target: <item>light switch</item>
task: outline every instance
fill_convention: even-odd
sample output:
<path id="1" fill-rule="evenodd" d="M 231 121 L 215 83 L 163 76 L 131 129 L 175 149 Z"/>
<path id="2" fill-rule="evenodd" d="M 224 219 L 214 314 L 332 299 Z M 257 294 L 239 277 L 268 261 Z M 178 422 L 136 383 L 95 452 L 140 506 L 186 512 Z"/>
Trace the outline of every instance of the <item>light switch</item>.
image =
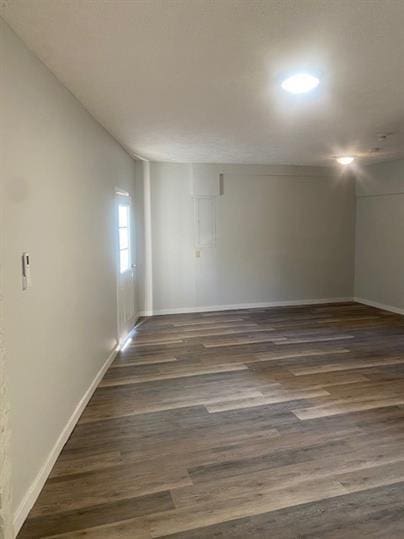
<path id="1" fill-rule="evenodd" d="M 30 257 L 29 253 L 25 252 L 24 252 L 22 256 L 22 289 L 25 290 L 31 287 L 31 282 L 30 261 Z"/>
<path id="2" fill-rule="evenodd" d="M 196 258 L 200 258 L 201 256 L 201 251 L 199 250 L 195 250 L 195 256 Z"/>

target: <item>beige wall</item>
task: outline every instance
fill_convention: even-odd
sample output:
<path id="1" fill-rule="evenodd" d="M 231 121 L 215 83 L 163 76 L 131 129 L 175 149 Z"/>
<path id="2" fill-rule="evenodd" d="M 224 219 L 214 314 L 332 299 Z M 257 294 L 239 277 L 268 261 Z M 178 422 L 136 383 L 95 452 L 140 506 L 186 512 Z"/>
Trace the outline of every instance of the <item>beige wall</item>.
<path id="1" fill-rule="evenodd" d="M 11 539 L 12 535 L 11 482 L 10 441 L 9 410 L 8 387 L 8 380 L 6 374 L 6 353 L 3 330 L 4 322 L 3 281 L 2 277 L 3 271 L 3 237 L 4 225 L 1 211 L 0 216 L 0 539 Z"/>
<path id="2" fill-rule="evenodd" d="M 14 500 L 14 511 L 18 508 L 70 416 L 97 373 L 116 345 L 116 270 L 114 254 L 114 187 L 125 189 L 135 196 L 141 194 L 141 187 L 135 189 L 135 163 L 125 152 L 21 42 L 0 19 L 2 62 L 0 111 L 2 136 L 1 147 L 1 199 L 5 207 L 4 221 L 5 245 L 3 268 L 5 312 L 5 334 L 9 360 Z M 21 255 L 23 251 L 30 251 L 32 271 L 32 289 L 25 291 L 21 287 Z"/>
<path id="3" fill-rule="evenodd" d="M 355 201 L 353 180 L 335 176 L 331 169 L 300 167 L 276 167 L 245 165 L 205 165 L 206 176 L 224 174 L 224 194 L 216 198 L 216 217 L 217 237 L 215 246 L 201 249 L 201 258 L 195 258 L 193 200 L 191 194 L 191 164 L 151 163 L 152 236 L 153 240 L 153 292 L 155 312 L 235 305 L 351 297 L 353 292 L 354 236 L 354 219 Z"/>
<path id="4" fill-rule="evenodd" d="M 389 307 L 404 312 L 404 160 L 396 160 L 366 167 L 363 174 L 357 179 L 356 258 L 355 279 L 355 296 L 359 299 Z"/>

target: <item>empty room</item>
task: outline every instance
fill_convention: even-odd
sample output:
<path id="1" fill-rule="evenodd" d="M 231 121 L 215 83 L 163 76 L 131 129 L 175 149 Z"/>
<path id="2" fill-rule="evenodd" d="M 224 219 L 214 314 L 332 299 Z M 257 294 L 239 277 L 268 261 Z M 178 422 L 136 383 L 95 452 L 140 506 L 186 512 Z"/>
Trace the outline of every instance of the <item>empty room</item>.
<path id="1" fill-rule="evenodd" d="M 0 0 L 0 539 L 404 539 L 404 0 Z"/>

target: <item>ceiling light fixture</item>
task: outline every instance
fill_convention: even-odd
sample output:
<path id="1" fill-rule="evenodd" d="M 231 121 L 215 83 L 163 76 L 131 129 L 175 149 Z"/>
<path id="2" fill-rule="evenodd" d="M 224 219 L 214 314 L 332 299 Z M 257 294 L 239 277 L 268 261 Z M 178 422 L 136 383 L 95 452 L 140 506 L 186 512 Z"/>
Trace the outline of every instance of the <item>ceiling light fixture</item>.
<path id="1" fill-rule="evenodd" d="M 354 160 L 354 157 L 352 156 L 342 156 L 336 158 L 337 162 L 342 165 L 347 165 L 351 164 Z"/>
<path id="2" fill-rule="evenodd" d="M 286 79 L 282 82 L 281 87 L 286 91 L 292 94 L 300 94 L 309 92 L 314 89 L 319 85 L 320 81 L 318 78 L 308 73 L 298 73 L 293 75 Z"/>

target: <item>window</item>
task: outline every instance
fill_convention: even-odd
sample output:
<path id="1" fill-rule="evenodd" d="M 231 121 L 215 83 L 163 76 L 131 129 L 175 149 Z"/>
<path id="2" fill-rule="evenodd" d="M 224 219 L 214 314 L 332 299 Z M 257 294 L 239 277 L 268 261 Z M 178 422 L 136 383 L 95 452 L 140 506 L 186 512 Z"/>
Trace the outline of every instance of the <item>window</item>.
<path id="1" fill-rule="evenodd" d="M 129 204 L 119 204 L 118 209 L 119 242 L 119 251 L 120 269 L 120 273 L 124 273 L 129 270 L 130 266 L 130 240 L 129 227 L 130 223 Z"/>

